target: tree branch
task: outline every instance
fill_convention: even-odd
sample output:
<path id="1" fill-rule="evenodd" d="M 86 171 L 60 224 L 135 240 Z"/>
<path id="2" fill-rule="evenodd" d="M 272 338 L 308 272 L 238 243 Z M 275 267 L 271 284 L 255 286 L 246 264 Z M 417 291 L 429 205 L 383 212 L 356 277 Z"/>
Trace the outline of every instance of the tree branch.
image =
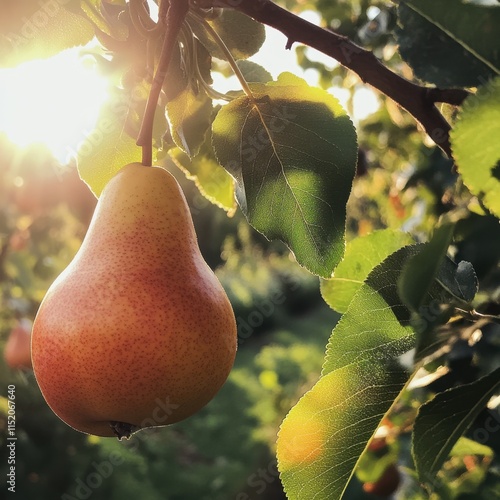
<path id="1" fill-rule="evenodd" d="M 339 63 L 358 74 L 362 81 L 369 84 L 389 97 L 412 115 L 422 126 L 433 141 L 451 158 L 451 148 L 449 134 L 451 127 L 435 105 L 436 101 L 458 105 L 467 97 L 468 92 L 461 89 L 444 89 L 424 87 L 411 82 L 391 71 L 376 58 L 373 53 L 357 45 L 348 38 L 317 26 L 280 7 L 270 0 L 197 0 L 197 5 L 204 7 L 218 7 L 235 9 L 262 23 L 281 31 L 288 39 L 286 48 L 290 48 L 294 42 L 300 42 L 336 59 Z"/>

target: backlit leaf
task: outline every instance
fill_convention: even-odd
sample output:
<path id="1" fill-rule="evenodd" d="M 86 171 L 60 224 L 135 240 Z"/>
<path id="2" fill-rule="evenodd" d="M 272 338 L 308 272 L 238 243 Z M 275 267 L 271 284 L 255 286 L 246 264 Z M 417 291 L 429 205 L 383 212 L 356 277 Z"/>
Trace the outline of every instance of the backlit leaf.
<path id="1" fill-rule="evenodd" d="M 263 25 L 255 21 L 248 16 L 235 10 L 229 9 L 224 9 L 220 15 L 208 22 L 221 38 L 235 59 L 245 59 L 251 56 L 257 52 L 265 41 L 265 29 Z M 220 59 L 226 59 L 226 56 L 213 39 L 201 26 L 194 24 L 194 31 L 195 33 L 211 54 L 211 55 Z"/>
<path id="2" fill-rule="evenodd" d="M 80 177 L 87 183 L 94 194 L 98 197 L 109 180 L 124 166 L 129 163 L 141 161 L 141 149 L 136 145 L 136 141 L 127 133 L 125 129 L 131 109 L 131 104 L 124 94 L 116 92 L 113 97 L 102 110 L 96 128 L 84 137 L 79 148 L 77 158 Z"/>
<path id="3" fill-rule="evenodd" d="M 373 268 L 398 249 L 413 242 L 413 240 L 409 234 L 389 229 L 384 229 L 354 239 L 347 243 L 345 254 L 343 259 L 335 269 L 333 277 L 327 280 L 321 280 L 321 293 L 327 304 L 335 310 L 342 313 L 346 311 L 351 300 Z"/>
<path id="4" fill-rule="evenodd" d="M 246 60 L 238 60 L 237 64 L 244 77 L 247 82 L 254 82 L 265 83 L 269 82 L 273 80 L 272 75 L 264 68 L 256 63 L 252 61 Z"/>
<path id="5" fill-rule="evenodd" d="M 277 82 L 265 84 L 251 84 L 254 100 L 246 96 L 235 99 L 220 110 L 213 124 L 213 146 L 219 162 L 237 180 L 236 195 L 239 204 L 251 224 L 269 239 L 279 239 L 286 243 L 293 252 L 298 262 L 312 272 L 328 278 L 343 255 L 346 211 L 346 205 L 350 192 L 357 159 L 356 133 L 353 124 L 336 99 L 325 91 L 310 87 L 302 80 L 290 74 L 281 74 Z"/>
<path id="6" fill-rule="evenodd" d="M 480 88 L 476 94 L 471 96 L 466 99 L 451 135 L 453 154 L 463 181 L 472 193 L 479 197 L 486 207 L 496 216 L 500 217 L 500 109 L 500 78 L 497 78 L 486 85 Z"/>
<path id="7" fill-rule="evenodd" d="M 322 376 L 316 385 L 305 394 L 284 420 L 279 433 L 277 448 L 279 471 L 289 499 L 298 500 L 335 500 L 340 499 L 368 442 L 382 419 L 404 387 L 409 375 L 399 361 L 399 357 L 414 347 L 414 335 L 409 323 L 409 311 L 401 304 L 397 292 L 397 280 L 407 261 L 419 251 L 420 246 L 403 247 L 373 269 L 352 300 L 347 311 L 333 331 L 328 346 Z"/>
<path id="8" fill-rule="evenodd" d="M 202 91 L 195 93 L 189 88 L 183 91 L 172 101 L 167 104 L 167 114 L 170 126 L 170 130 L 175 144 L 190 156 L 195 156 L 198 152 L 204 139 L 206 133 L 211 124 L 212 106 L 212 100 Z"/>
<path id="9" fill-rule="evenodd" d="M 236 203 L 234 195 L 234 179 L 218 164 L 210 144 L 205 143 L 197 155 L 191 158 L 177 147 L 169 151 L 169 155 L 177 166 L 183 171 L 187 178 L 194 181 L 200 192 L 204 196 L 211 202 L 227 211 L 229 216 L 233 215 L 236 209 Z"/>
<path id="10" fill-rule="evenodd" d="M 83 17 L 67 10 L 64 6 L 65 2 L 55 0 L 43 2 L 32 0 L 2 0 L 0 19 L 0 67 L 6 67 L 15 66 L 22 62 L 33 59 L 50 57 L 67 48 L 86 44 L 94 37 L 94 31 L 92 25 Z"/>

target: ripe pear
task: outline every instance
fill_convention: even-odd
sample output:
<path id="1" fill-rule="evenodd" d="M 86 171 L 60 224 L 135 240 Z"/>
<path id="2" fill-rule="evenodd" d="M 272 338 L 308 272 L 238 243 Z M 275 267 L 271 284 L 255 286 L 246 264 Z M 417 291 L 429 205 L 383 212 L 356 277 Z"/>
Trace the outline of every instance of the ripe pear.
<path id="1" fill-rule="evenodd" d="M 140 428 L 167 425 L 188 418 L 211 400 L 225 382 L 234 362 L 237 340 L 234 314 L 226 294 L 218 280 L 201 255 L 189 209 L 181 189 L 174 177 L 164 169 L 132 163 L 124 167 L 111 179 L 102 192 L 86 236 L 75 258 L 47 291 L 35 319 L 32 337 L 32 357 L 35 376 L 47 403 L 62 420 L 77 430 L 94 435 L 126 437 Z"/>
<path id="2" fill-rule="evenodd" d="M 18 323 L 12 330 L 10 333 L 4 348 L 4 358 L 8 366 L 12 369 L 30 370 L 32 368 L 30 344 L 32 325 L 31 321 L 27 319 L 21 319 Z"/>

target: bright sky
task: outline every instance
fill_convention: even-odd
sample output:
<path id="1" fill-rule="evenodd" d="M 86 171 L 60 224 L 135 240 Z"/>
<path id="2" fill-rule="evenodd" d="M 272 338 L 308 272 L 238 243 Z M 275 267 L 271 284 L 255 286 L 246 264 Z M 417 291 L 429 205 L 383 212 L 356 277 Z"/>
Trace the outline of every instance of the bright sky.
<path id="1" fill-rule="evenodd" d="M 78 49 L 69 49 L 49 59 L 29 62 L 12 69 L 0 69 L 0 131 L 4 131 L 14 143 L 23 146 L 33 143 L 44 143 L 61 164 L 69 160 L 69 154 L 95 126 L 101 106 L 106 101 L 108 83 L 98 72 L 96 66 L 90 57 L 78 58 Z M 265 67 L 275 79 L 282 71 L 290 71 L 304 78 L 312 85 L 318 85 L 318 74 L 313 70 L 303 71 L 297 64 L 294 50 L 285 50 L 286 38 L 279 32 L 269 27 L 265 44 L 260 52 L 251 59 Z M 354 98 L 354 119 L 359 120 L 375 111 L 378 106 L 375 94 L 366 87 L 357 91 Z M 214 73 L 214 87 L 220 91 L 240 88 L 235 76 L 227 79 Z M 310 59 L 322 62 L 332 69 L 337 62 L 312 49 L 307 49 L 307 55 Z M 332 88 L 328 90 L 345 105 L 350 93 L 342 88 Z M 321 20 L 316 12 L 309 11 L 302 16 L 316 24 Z"/>

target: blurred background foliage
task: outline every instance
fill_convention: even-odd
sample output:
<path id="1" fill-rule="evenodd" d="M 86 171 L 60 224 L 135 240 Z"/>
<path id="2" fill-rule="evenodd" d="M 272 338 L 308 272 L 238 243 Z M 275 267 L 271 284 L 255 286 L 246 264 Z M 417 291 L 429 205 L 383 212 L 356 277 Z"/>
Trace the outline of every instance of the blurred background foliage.
<path id="1" fill-rule="evenodd" d="M 231 299 L 238 322 L 239 347 L 235 367 L 222 391 L 199 414 L 171 427 L 140 432 L 127 442 L 91 437 L 71 430 L 54 415 L 43 400 L 30 369 L 10 368 L 3 356 L 0 362 L 1 385 L 16 384 L 16 405 L 18 497 L 26 499 L 83 498 L 114 500 L 179 500 L 276 499 L 285 498 L 277 474 L 274 449 L 277 431 L 286 413 L 319 376 L 328 338 L 339 317 L 321 299 L 318 279 L 299 267 L 282 244 L 270 243 L 248 226 L 239 211 L 230 219 L 223 210 L 210 204 L 173 164 L 165 164 L 180 180 L 192 211 L 202 253 L 217 274 Z M 427 240 L 440 215 L 464 205 L 470 211 L 458 222 L 455 245 L 456 259 L 471 261 L 483 286 L 479 293 L 489 298 L 489 314 L 498 314 L 500 228 L 496 219 L 487 215 L 458 181 L 450 161 L 419 132 L 413 119 L 379 94 L 380 109 L 357 123 L 360 147 L 358 170 L 348 208 L 348 240 L 385 226 L 410 232 L 418 240 Z M 22 151 L 0 136 L 0 351 L 4 350 L 11 332 L 26 320 L 32 320 L 47 288 L 73 257 L 85 234 L 96 200 L 72 168 L 62 169 L 41 145 Z M 398 485 L 397 498 L 412 500 L 430 498 L 416 480 L 410 456 L 410 426 L 418 406 L 434 393 L 465 381 L 475 380 L 484 369 L 499 364 L 500 328 L 488 324 L 481 340 L 473 345 L 460 340 L 435 363 L 447 367 L 446 375 L 407 392 L 372 444 L 345 496 L 350 499 L 389 497 Z M 323 25 L 336 30 L 372 50 L 391 68 L 411 79 L 411 70 L 400 60 L 392 33 L 395 21 L 392 2 L 360 0 L 280 0 L 284 6 L 298 13 L 310 10 L 320 13 Z M 497 458 L 468 455 L 450 458 L 441 477 L 447 494 L 438 498 L 500 498 L 500 469 Z M 353 96 L 363 83 L 343 68 L 314 60 L 307 48 L 296 47 L 297 61 L 304 70 L 316 70 L 321 87 L 341 86 Z M 498 417 L 495 409 L 487 409 L 469 431 L 471 437 L 490 415 Z M 6 429 L 6 402 L 4 393 L 0 397 L 0 429 Z M 493 432 L 483 444 L 498 452 L 500 440 Z M 6 462 L 0 462 L 2 478 Z"/>

